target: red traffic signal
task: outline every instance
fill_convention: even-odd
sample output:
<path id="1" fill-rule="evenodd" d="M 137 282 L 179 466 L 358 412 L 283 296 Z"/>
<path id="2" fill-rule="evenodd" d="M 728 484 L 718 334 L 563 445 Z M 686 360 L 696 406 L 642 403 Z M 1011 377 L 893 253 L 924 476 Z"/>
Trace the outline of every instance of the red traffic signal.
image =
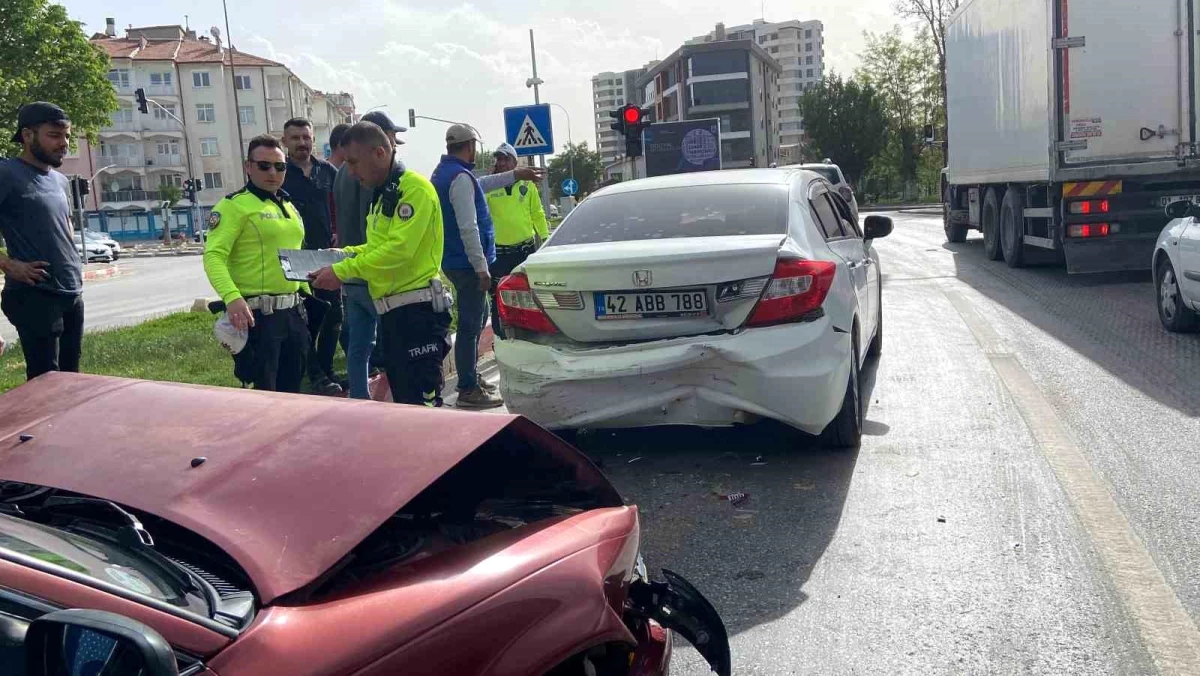
<path id="1" fill-rule="evenodd" d="M 627 105 L 622 112 L 623 119 L 627 125 L 635 125 L 640 123 L 642 116 L 641 110 L 637 107 L 633 105 Z"/>

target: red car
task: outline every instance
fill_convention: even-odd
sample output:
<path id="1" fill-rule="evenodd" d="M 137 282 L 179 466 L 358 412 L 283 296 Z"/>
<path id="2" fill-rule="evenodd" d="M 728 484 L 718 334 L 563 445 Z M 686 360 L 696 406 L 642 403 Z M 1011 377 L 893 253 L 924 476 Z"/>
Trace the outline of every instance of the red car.
<path id="1" fill-rule="evenodd" d="M 0 397 L 0 674 L 94 675 L 475 674 L 633 675 L 667 674 L 673 630 L 690 640 L 718 674 L 730 674 L 729 638 L 716 611 L 689 583 L 665 570 L 663 582 L 650 581 L 640 556 L 638 515 L 591 462 L 572 447 L 525 418 L 51 372 Z"/>

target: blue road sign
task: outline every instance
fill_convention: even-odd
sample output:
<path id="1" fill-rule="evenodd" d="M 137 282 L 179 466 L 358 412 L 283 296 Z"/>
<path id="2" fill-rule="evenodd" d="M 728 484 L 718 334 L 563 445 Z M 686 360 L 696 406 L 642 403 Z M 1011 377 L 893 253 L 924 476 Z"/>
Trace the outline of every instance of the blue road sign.
<path id="1" fill-rule="evenodd" d="M 507 142 L 512 145 L 520 156 L 553 154 L 554 150 L 550 109 L 549 104 L 540 104 L 504 108 L 504 116 Z"/>
<path id="2" fill-rule="evenodd" d="M 578 192 L 579 186 L 577 181 L 572 178 L 565 178 L 561 185 L 561 191 L 564 196 L 573 196 Z"/>

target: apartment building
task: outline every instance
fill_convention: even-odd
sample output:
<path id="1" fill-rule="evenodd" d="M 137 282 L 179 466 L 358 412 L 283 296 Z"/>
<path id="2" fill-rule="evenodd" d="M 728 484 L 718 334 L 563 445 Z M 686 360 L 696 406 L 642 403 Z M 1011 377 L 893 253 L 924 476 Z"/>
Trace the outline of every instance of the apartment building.
<path id="1" fill-rule="evenodd" d="M 721 25 L 707 35 L 696 37 L 684 44 L 690 45 L 710 43 L 718 40 L 718 33 L 723 33 L 725 40 L 752 39 L 780 64 L 782 70 L 778 85 L 778 127 L 781 162 L 800 161 L 800 153 L 806 139 L 798 103 L 805 90 L 814 87 L 825 75 L 825 56 L 822 21 L 794 21 L 770 22 L 760 19 L 753 23 L 725 28 Z"/>
<path id="2" fill-rule="evenodd" d="M 596 132 L 595 147 L 601 154 L 603 162 L 607 165 L 624 155 L 624 137 L 610 128 L 615 119 L 609 114 L 627 103 L 640 105 L 644 102 L 636 85 L 637 79 L 658 62 L 654 61 L 639 69 L 616 72 L 603 72 L 592 76 L 592 83 Z"/>
<path id="3" fill-rule="evenodd" d="M 314 127 L 314 153 L 323 158 L 327 159 L 332 153 L 329 143 L 329 136 L 332 128 L 342 123 L 351 124 L 357 121 L 353 96 L 347 92 L 331 93 L 316 91 L 313 98 L 313 113 L 310 119 Z"/>
<path id="4" fill-rule="evenodd" d="M 112 114 L 111 123 L 99 131 L 99 143 L 91 147 L 82 142 L 77 156 L 64 161 L 63 173 L 90 176 L 107 167 L 95 180 L 87 207 L 103 211 L 138 212 L 158 207 L 160 186 L 181 184 L 189 177 L 200 179 L 204 188 L 196 200 L 201 207 L 209 207 L 244 184 L 243 161 L 250 138 L 263 133 L 282 134 L 284 122 L 293 117 L 314 118 L 321 109 L 325 121 L 353 117 L 353 98 L 344 93 L 319 101 L 317 93 L 281 63 L 235 50 L 232 58 L 215 30 L 211 38 L 177 25 L 128 28 L 124 38 L 116 37 L 115 22 L 110 19 L 105 33 L 94 34 L 91 41 L 107 53 L 111 62 L 108 76 L 118 96 L 120 107 Z M 147 113 L 138 112 L 134 91 L 141 87 L 152 102 Z M 332 124 L 323 126 L 325 143 Z M 324 147 L 318 136 L 317 152 Z M 179 206 L 190 206 L 185 198 Z"/>
<path id="5" fill-rule="evenodd" d="M 726 168 L 765 167 L 779 160 L 778 88 L 782 69 L 777 61 L 754 40 L 740 35 L 735 40 L 718 24 L 714 40 L 684 45 L 640 76 L 637 81 L 645 105 L 653 108 L 653 119 L 661 122 L 716 118 L 721 120 L 721 147 L 722 165 Z"/>

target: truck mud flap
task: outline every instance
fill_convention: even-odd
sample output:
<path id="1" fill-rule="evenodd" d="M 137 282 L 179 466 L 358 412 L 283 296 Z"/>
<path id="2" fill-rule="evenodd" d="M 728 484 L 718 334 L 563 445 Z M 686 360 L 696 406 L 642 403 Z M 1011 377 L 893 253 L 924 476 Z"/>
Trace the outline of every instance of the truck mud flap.
<path id="1" fill-rule="evenodd" d="M 682 577 L 664 568 L 662 572 L 667 582 L 649 582 L 637 579 L 631 584 L 628 598 L 629 610 L 632 614 L 655 620 L 661 625 L 680 634 L 693 645 L 718 676 L 729 676 L 731 672 L 731 656 L 727 631 L 717 611 L 699 591 Z"/>
<path id="2" fill-rule="evenodd" d="M 1084 240 L 1066 239 L 1063 249 L 1068 273 L 1073 274 L 1130 271 L 1150 271 L 1156 241 L 1156 237 L 1137 237 L 1135 238 L 1111 238 Z"/>

